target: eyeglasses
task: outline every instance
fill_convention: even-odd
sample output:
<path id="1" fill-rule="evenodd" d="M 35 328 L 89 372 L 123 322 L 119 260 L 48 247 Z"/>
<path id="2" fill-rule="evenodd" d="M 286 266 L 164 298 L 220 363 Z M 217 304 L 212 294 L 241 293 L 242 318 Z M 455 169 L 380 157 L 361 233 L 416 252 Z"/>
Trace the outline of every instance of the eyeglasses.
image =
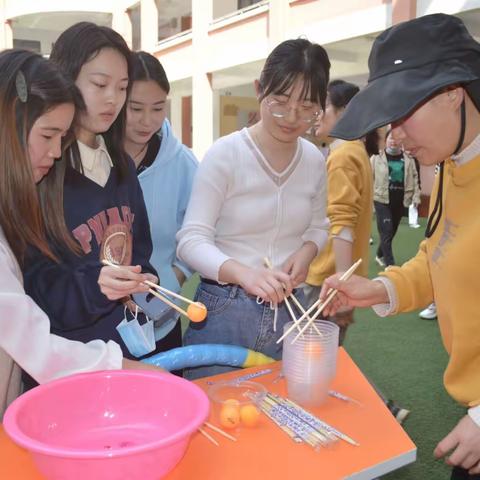
<path id="1" fill-rule="evenodd" d="M 287 117 L 291 109 L 295 110 L 295 112 L 300 121 L 307 124 L 311 124 L 315 122 L 322 114 L 323 116 L 323 111 L 319 109 L 318 105 L 305 106 L 293 107 L 289 106 L 288 103 L 279 101 L 274 99 L 267 99 L 266 104 L 272 116 L 276 118 L 283 118 Z"/>

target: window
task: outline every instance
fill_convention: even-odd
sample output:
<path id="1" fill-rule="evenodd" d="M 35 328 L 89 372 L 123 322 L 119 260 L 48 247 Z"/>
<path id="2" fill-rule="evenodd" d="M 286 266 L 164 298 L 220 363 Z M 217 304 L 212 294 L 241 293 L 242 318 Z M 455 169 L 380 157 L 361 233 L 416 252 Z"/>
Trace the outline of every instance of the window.
<path id="1" fill-rule="evenodd" d="M 32 51 L 36 53 L 41 53 L 41 42 L 36 40 L 14 39 L 13 40 L 13 48 L 19 48 L 28 50 Z"/>
<path id="2" fill-rule="evenodd" d="M 239 10 L 250 6 L 260 2 L 261 0 L 238 0 L 238 8 Z"/>

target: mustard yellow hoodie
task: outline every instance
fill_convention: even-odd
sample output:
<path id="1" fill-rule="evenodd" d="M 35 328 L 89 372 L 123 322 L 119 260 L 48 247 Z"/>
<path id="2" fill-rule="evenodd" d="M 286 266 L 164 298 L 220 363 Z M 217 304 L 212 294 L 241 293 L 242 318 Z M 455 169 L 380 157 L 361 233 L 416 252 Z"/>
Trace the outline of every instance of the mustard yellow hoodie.
<path id="1" fill-rule="evenodd" d="M 340 232 L 342 228 L 347 227 L 351 229 L 353 236 L 353 261 L 362 258 L 363 262 L 357 271 L 358 275 L 367 276 L 368 270 L 369 241 L 371 228 L 372 214 L 373 179 L 370 161 L 362 140 L 342 142 L 338 147 L 332 150 L 327 159 L 328 198 L 327 215 L 330 221 L 330 235 L 327 245 L 314 260 L 311 264 L 306 282 L 311 285 L 319 286 L 329 276 L 335 273 L 335 260 L 332 237 Z"/>
<path id="2" fill-rule="evenodd" d="M 458 166 L 451 160 L 447 160 L 445 164 L 442 217 L 436 230 L 430 238 L 423 241 L 416 256 L 401 267 L 391 267 L 383 274 L 391 280 L 396 288 L 398 312 L 409 311 L 426 305 L 434 299 L 437 306 L 438 320 L 444 345 L 450 357 L 444 376 L 444 384 L 450 395 L 463 405 L 473 406 L 480 405 L 480 155 L 465 164 Z M 438 187 L 438 177 L 432 193 L 432 199 L 436 198 Z"/>

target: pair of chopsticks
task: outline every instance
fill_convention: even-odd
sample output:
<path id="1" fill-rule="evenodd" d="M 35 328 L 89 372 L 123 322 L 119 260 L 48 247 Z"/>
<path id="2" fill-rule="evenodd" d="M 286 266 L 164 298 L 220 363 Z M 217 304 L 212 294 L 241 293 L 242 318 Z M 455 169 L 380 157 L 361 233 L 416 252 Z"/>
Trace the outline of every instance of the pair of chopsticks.
<path id="1" fill-rule="evenodd" d="M 177 298 L 185 302 L 190 304 L 194 304 L 195 302 L 174 292 L 167 289 L 150 281 L 146 280 L 142 282 L 151 287 L 148 292 L 158 298 L 163 302 L 181 314 L 188 317 L 188 313 L 183 309 L 166 297 L 157 292 L 161 292 L 173 297 Z M 122 267 L 106 259 L 103 259 L 102 262 L 104 265 L 117 268 L 121 268 Z"/>
<path id="2" fill-rule="evenodd" d="M 327 297 L 323 303 L 319 299 L 297 320 L 300 322 L 316 309 L 318 310 L 311 316 L 303 327 L 301 327 L 297 335 L 292 342 L 293 344 L 305 330 L 312 325 L 314 325 L 314 320 L 321 314 L 324 309 L 333 299 L 338 292 L 338 289 L 330 289 L 327 293 Z M 345 281 L 349 279 L 357 268 L 362 263 L 362 259 L 360 259 L 352 265 L 340 278 L 340 280 Z M 289 335 L 292 330 L 296 327 L 296 323 L 284 332 L 284 333 L 277 341 L 276 343 L 280 343 L 285 337 Z"/>
<path id="3" fill-rule="evenodd" d="M 232 441 L 237 441 L 236 437 L 233 436 L 224 431 L 212 424 L 208 422 L 205 422 L 204 426 L 208 427 L 226 438 Z M 217 446 L 219 446 L 219 445 L 218 441 L 213 438 L 209 433 L 205 431 L 205 429 L 200 427 L 198 430 L 201 434 L 205 436 L 210 442 Z"/>
<path id="4" fill-rule="evenodd" d="M 310 319 L 305 310 L 293 293 L 291 293 L 289 297 L 285 297 L 285 303 L 291 317 L 294 323 L 293 327 L 296 327 L 300 332 L 301 326 L 300 321 L 296 317 L 294 313 L 288 298 L 292 299 L 296 306 L 302 314 L 302 318 L 306 317 L 308 320 Z M 273 269 L 273 265 L 268 257 L 265 257 L 264 260 L 265 266 L 269 269 Z M 318 335 L 322 336 L 321 332 L 318 329 L 314 323 L 313 326 L 316 331 Z"/>

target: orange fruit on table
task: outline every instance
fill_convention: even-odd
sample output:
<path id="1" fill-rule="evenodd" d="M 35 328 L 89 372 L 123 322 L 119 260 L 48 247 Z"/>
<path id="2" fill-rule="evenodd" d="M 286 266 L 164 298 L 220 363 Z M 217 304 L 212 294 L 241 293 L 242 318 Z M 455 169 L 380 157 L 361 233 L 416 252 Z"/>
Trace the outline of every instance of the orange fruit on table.
<path id="1" fill-rule="evenodd" d="M 204 321 L 206 317 L 208 312 L 204 304 L 203 304 L 199 302 L 195 302 L 195 303 L 190 304 L 187 309 L 187 314 L 190 321 L 195 322 L 199 322 Z"/>
<path id="2" fill-rule="evenodd" d="M 224 428 L 228 429 L 232 429 L 236 427 L 240 424 L 240 411 L 238 403 L 234 403 L 230 401 L 228 401 L 223 404 L 221 408 L 219 418 L 220 416 L 220 423 Z"/>
<path id="3" fill-rule="evenodd" d="M 252 404 L 241 406 L 240 411 L 240 419 L 243 426 L 249 427 L 253 427 L 257 425 L 259 421 L 260 416 L 260 412 L 256 406 Z"/>

